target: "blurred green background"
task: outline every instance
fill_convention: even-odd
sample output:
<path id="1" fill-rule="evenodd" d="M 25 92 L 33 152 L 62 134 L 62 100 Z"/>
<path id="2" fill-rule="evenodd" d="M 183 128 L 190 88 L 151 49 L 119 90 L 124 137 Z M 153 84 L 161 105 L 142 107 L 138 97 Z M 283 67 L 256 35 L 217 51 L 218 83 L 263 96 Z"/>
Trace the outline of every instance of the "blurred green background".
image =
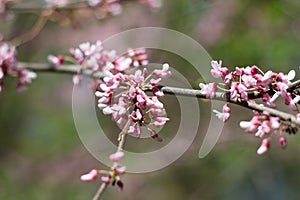
<path id="1" fill-rule="evenodd" d="M 46 55 L 51 54 L 67 53 L 70 47 L 76 47 L 79 43 L 87 41 L 103 40 L 109 36 L 131 28 L 147 26 L 156 26 L 174 29 L 190 36 L 204 46 L 213 59 L 223 59 L 223 64 L 232 69 L 236 66 L 258 65 L 261 69 L 288 72 L 291 68 L 299 72 L 300 58 L 300 4 L 298 0 L 219 0 L 211 1 L 189 0 L 165 0 L 164 6 L 158 11 L 153 12 L 139 4 L 129 2 L 124 6 L 123 13 L 119 16 L 98 21 L 92 18 L 75 17 L 80 20 L 73 28 L 50 21 L 39 36 L 18 48 L 18 57 L 20 61 L 46 62 Z M 84 183 L 79 180 L 80 175 L 93 168 L 106 168 L 91 156 L 81 143 L 75 128 L 72 115 L 72 85 L 71 76 L 58 74 L 40 74 L 25 93 L 18 94 L 15 89 L 15 80 L 5 79 L 5 90 L 0 96 L 0 199 L 41 199 L 45 200 L 56 199 L 91 199 L 101 182 Z M 263 156 L 256 156 L 256 150 L 260 143 L 254 136 L 245 134 L 238 124 L 239 120 L 248 120 L 252 112 L 232 105 L 232 118 L 224 127 L 221 138 L 211 153 L 203 159 L 198 159 L 198 153 L 211 111 L 207 109 L 209 102 L 199 100 L 201 112 L 200 130 L 193 144 L 181 158 L 166 168 L 155 172 L 144 174 L 128 174 L 124 175 L 125 189 L 122 193 L 110 186 L 102 199 L 161 200 L 170 199 L 174 200 L 223 199 L 300 199 L 300 171 L 300 139 L 298 135 L 288 137 L 289 147 L 283 151 L 277 142 L 273 141 L 271 151 Z M 36 14 L 20 13 L 14 16 L 10 15 L 0 21 L 0 29 L 7 40 L 28 30 L 37 18 Z M 175 58 L 171 55 L 153 52 L 153 60 L 168 61 L 177 69 L 186 73 L 188 80 L 195 81 L 199 78 L 189 71 L 186 61 Z M 167 104 L 168 114 L 174 122 L 178 120 L 175 98 L 167 96 L 166 101 L 175 103 Z M 175 130 L 170 126 L 163 134 L 168 142 Z M 28 4 L 33 3 L 43 4 L 41 1 L 24 1 Z M 131 149 L 140 141 L 130 141 Z"/>

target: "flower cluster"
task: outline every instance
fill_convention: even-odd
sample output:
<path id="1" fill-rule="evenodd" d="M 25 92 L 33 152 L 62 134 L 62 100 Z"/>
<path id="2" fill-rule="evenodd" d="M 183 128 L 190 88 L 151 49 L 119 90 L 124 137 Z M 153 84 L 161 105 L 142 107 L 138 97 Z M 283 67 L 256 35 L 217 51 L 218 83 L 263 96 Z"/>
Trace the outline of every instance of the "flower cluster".
<path id="1" fill-rule="evenodd" d="M 18 81 L 17 85 L 17 89 L 20 93 L 21 92 L 25 89 L 25 85 L 27 85 L 31 83 L 32 79 L 36 78 L 36 74 L 26 69 L 22 69 L 18 66 L 16 56 L 17 52 L 14 46 L 6 42 L 2 42 L 0 39 L 0 92 L 3 91 L 4 80 L 5 76 L 17 77 Z"/>
<path id="2" fill-rule="evenodd" d="M 262 143 L 261 147 L 257 150 L 257 154 L 261 155 L 265 153 L 269 149 L 270 145 L 271 136 L 273 136 L 277 133 L 281 134 L 280 133 L 280 131 L 285 131 L 285 130 L 284 126 L 281 126 L 280 118 L 271 116 L 266 112 L 263 113 L 256 113 L 256 115 L 249 121 L 241 121 L 240 123 L 240 127 L 244 129 L 246 133 L 254 133 L 256 137 L 261 138 L 262 138 Z M 283 149 L 286 147 L 286 140 L 284 137 L 280 137 L 279 140 L 280 143 Z M 285 140 L 285 142 L 282 141 Z"/>
<path id="3" fill-rule="evenodd" d="M 134 132 L 138 136 L 140 135 L 142 126 L 146 127 L 152 138 L 160 141 L 160 139 L 155 131 L 151 126 L 160 127 L 165 125 L 165 123 L 170 119 L 166 117 L 166 113 L 164 106 L 158 99 L 164 96 L 164 95 L 157 87 L 160 82 L 163 78 L 168 78 L 171 74 L 168 64 L 164 64 L 162 69 L 155 69 L 150 75 L 145 67 L 143 70 L 138 70 L 133 74 L 126 74 L 119 72 L 115 74 L 108 71 L 106 72 L 107 76 L 99 84 L 99 90 L 94 94 L 99 98 L 98 103 L 98 107 L 103 110 L 104 115 L 112 114 L 112 120 L 116 122 L 123 129 L 128 119 L 132 122 L 128 129 L 128 133 L 133 134 Z M 149 96 L 145 91 L 152 91 L 153 96 Z"/>
<path id="4" fill-rule="evenodd" d="M 110 159 L 113 163 L 113 165 L 109 171 L 105 170 L 99 170 L 93 169 L 88 173 L 81 176 L 80 178 L 82 181 L 89 182 L 95 180 L 99 177 L 100 174 L 101 178 L 101 181 L 107 184 L 108 184 L 112 183 L 113 187 L 115 185 L 117 185 L 121 191 L 123 188 L 123 183 L 121 180 L 120 175 L 124 174 L 127 167 L 120 165 L 120 163 L 124 158 L 124 152 L 117 152 L 115 153 L 110 155 Z"/>
<path id="5" fill-rule="evenodd" d="M 278 97 L 282 97 L 286 105 L 293 111 L 299 112 L 297 106 L 300 100 L 300 96 L 298 90 L 289 90 L 292 85 L 291 79 L 292 81 L 295 76 L 295 71 L 291 70 L 288 74 L 281 73 L 276 73 L 270 70 L 265 73 L 256 66 L 250 66 L 243 68 L 236 67 L 235 70 L 230 72 L 228 68 L 222 66 L 222 61 L 212 61 L 211 64 L 212 68 L 211 73 L 214 78 L 223 78 L 223 83 L 221 83 L 219 88 L 227 93 L 230 97 L 230 101 L 236 101 L 240 102 L 244 101 L 248 101 L 252 103 L 256 103 L 256 99 L 261 98 L 264 105 L 272 108 L 276 107 L 275 101 Z M 295 133 L 299 130 L 297 126 L 288 121 L 284 121 L 280 118 L 271 116 L 266 112 L 254 112 L 255 116 L 249 121 L 244 121 L 240 122 L 240 126 L 248 133 L 255 133 L 255 136 L 262 139 L 262 143 L 260 147 L 257 151 L 259 155 L 264 154 L 270 147 L 271 136 L 277 134 L 281 135 L 282 132 Z M 200 91 L 205 97 L 210 99 L 214 98 L 218 89 L 217 83 L 212 83 L 206 84 L 200 83 L 199 86 L 201 90 Z M 221 112 L 214 110 L 218 118 L 225 122 L 229 119 L 230 113 L 230 109 L 226 103 L 223 108 L 223 112 Z M 284 149 L 287 144 L 286 137 L 280 136 L 279 142 Z"/>
<path id="6" fill-rule="evenodd" d="M 63 64 L 65 60 L 71 60 L 74 64 L 79 65 L 84 69 L 89 69 L 94 72 L 102 72 L 119 73 L 117 72 L 123 73 L 128 70 L 139 66 L 148 64 L 147 55 L 145 49 L 142 48 L 138 49 L 128 49 L 126 53 L 122 56 L 118 56 L 116 50 L 108 50 L 104 48 L 101 41 L 97 41 L 94 43 L 90 43 L 88 42 L 80 44 L 78 48 L 71 48 L 70 51 L 72 58 L 68 58 L 67 56 L 57 55 L 59 56 L 49 55 L 47 60 L 56 68 Z M 82 78 L 80 74 L 74 75 L 73 80 L 74 84 L 79 84 Z"/>

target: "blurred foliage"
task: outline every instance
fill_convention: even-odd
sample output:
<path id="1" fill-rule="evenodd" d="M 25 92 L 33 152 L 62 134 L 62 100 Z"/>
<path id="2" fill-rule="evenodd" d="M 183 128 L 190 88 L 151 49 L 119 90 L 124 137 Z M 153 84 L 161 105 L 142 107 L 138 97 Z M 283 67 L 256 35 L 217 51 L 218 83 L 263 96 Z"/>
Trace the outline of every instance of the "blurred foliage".
<path id="1" fill-rule="evenodd" d="M 45 61 L 46 54 L 67 52 L 66 41 L 72 37 L 73 47 L 83 40 L 103 39 L 104 36 L 129 28 L 139 26 L 159 26 L 175 29 L 202 41 L 213 59 L 223 59 L 223 64 L 232 68 L 239 66 L 257 65 L 264 69 L 281 70 L 286 72 L 290 69 L 297 69 L 300 64 L 299 44 L 300 40 L 300 4 L 298 0 L 273 0 L 265 1 L 255 0 L 209 1 L 193 0 L 189 1 L 175 0 L 165 0 L 165 5 L 159 12 L 151 13 L 143 7 L 128 3 L 122 15 L 102 22 L 89 19 L 82 23 L 83 28 L 74 29 L 57 25 L 52 22 L 48 24 L 43 32 L 34 40 L 20 47 L 19 58 L 26 61 Z M 79 175 L 99 165 L 84 148 L 77 135 L 72 116 L 72 85 L 70 76 L 50 74 L 39 74 L 39 76 L 24 94 L 16 94 L 14 80 L 5 80 L 5 90 L 0 96 L 0 157 L 0 199 L 90 199 L 96 190 L 99 183 L 86 184 L 79 181 Z M 200 160 L 197 156 L 210 113 L 208 102 L 199 101 L 201 110 L 201 129 L 192 147 L 177 161 L 167 168 L 147 174 L 136 175 L 128 174 L 124 176 L 125 190 L 119 193 L 116 188 L 109 187 L 103 199 L 155 199 L 160 200 L 171 199 L 176 200 L 187 199 L 191 200 L 204 199 L 299 199 L 300 192 L 297 187 L 300 183 L 299 173 L 300 161 L 297 156 L 300 150 L 300 139 L 298 135 L 288 137 L 289 147 L 283 152 L 274 140 L 271 151 L 262 157 L 257 156 L 255 152 L 260 143 L 253 136 L 244 134 L 238 126 L 237 121 L 249 119 L 251 112 L 240 108 L 233 107 L 231 121 L 225 125 L 221 140 L 210 154 L 205 158 Z M 228 17 L 213 19 L 211 25 L 204 27 L 213 31 L 208 33 L 213 35 L 218 30 L 219 37 L 206 44 L 198 34 L 199 27 L 215 8 L 219 14 L 225 13 L 224 7 L 230 2 L 233 6 Z M 9 20 L 10 26 L 0 24 L 6 37 L 11 38 L 32 25 L 36 16 L 21 14 Z M 197 75 L 187 65 L 186 61 L 161 52 L 152 55 L 154 60 L 169 62 L 185 75 L 192 84 L 197 80 Z M 178 117 L 177 102 L 168 97 L 167 101 L 173 103 L 165 105 Z M 176 125 L 164 131 L 163 137 L 169 142 Z M 156 145 L 143 140 L 137 148 L 142 151 L 145 144 L 151 149 Z M 128 149 L 134 149 L 138 139 L 130 138 Z M 220 22 L 224 28 L 219 30 L 213 27 Z M 132 20 L 136 12 L 140 20 Z M 109 122 L 109 117 L 102 121 L 104 125 Z M 112 135 L 109 139 L 114 140 L 117 135 Z M 90 30 L 91 26 L 100 31 Z M 107 129 L 116 128 L 108 125 Z M 98 116 L 101 122 L 103 116 Z M 113 31 L 105 33 L 107 29 Z M 176 124 L 178 119 L 174 117 Z"/>

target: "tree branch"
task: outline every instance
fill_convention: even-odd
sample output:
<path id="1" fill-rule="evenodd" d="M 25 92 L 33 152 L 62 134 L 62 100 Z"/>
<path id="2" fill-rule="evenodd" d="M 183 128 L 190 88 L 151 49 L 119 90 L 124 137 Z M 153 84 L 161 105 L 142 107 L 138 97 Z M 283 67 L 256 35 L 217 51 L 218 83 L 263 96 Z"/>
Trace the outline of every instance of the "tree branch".
<path id="1" fill-rule="evenodd" d="M 103 77 L 103 73 L 99 72 L 95 72 L 89 69 L 85 69 L 77 65 L 62 65 L 58 67 L 55 67 L 51 64 L 33 63 L 19 62 L 18 65 L 21 68 L 26 69 L 37 72 L 53 72 L 58 73 L 69 74 L 73 75 L 76 74 L 81 74 L 86 76 L 95 78 L 99 78 Z"/>
<path id="2" fill-rule="evenodd" d="M 265 105 L 252 103 L 248 101 L 241 101 L 237 99 L 234 100 L 230 99 L 230 93 L 222 92 L 217 92 L 213 100 L 217 100 L 232 103 L 249 109 L 254 110 L 261 112 L 265 111 L 269 113 L 270 115 L 278 117 L 285 121 L 289 121 L 300 126 L 300 120 L 297 120 L 293 114 L 288 113 L 264 106 Z M 88 69 L 83 69 L 82 67 L 75 65 L 63 65 L 59 67 L 55 68 L 51 64 L 29 63 L 20 62 L 19 65 L 21 68 L 25 68 L 33 71 L 40 72 L 52 72 L 72 74 L 83 74 L 83 75 L 95 78 L 99 78 L 103 77 L 103 73 L 99 72 L 94 72 Z M 206 95 L 202 94 L 199 90 L 190 89 L 165 86 L 160 86 L 160 90 L 167 94 L 185 96 L 195 97 L 199 98 L 206 99 Z M 288 90 L 296 89 L 300 84 L 300 80 L 294 81 Z M 259 98 L 262 96 L 251 93 L 249 95 L 249 99 L 254 99 Z"/>
<path id="3" fill-rule="evenodd" d="M 50 8 L 45 5 L 46 6 L 23 6 L 19 4 L 10 4 L 7 6 L 7 10 L 14 12 L 21 13 L 31 13 L 42 12 L 47 9 L 49 9 Z M 57 7 L 53 8 L 53 10 L 58 11 L 71 11 L 79 9 L 89 8 L 93 9 L 99 7 L 101 7 L 102 4 L 92 7 L 89 5 L 87 1 L 79 1 L 77 2 L 69 3 L 66 5 L 62 7 Z M 128 2 L 133 0 L 123 0 L 121 2 L 123 3 Z"/>

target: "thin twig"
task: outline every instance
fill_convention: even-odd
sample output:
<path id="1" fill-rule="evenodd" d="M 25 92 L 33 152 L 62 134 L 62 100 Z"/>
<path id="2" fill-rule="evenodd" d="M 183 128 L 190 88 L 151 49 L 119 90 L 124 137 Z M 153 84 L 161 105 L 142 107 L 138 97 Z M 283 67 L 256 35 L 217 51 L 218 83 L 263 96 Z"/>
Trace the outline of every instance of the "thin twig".
<path id="1" fill-rule="evenodd" d="M 127 133 L 127 131 L 131 123 L 131 119 L 128 119 L 124 127 L 119 135 L 118 141 L 119 141 L 118 145 L 117 152 L 122 152 L 124 147 Z M 99 200 L 103 194 L 108 185 L 108 184 L 103 182 L 100 186 L 97 192 L 93 198 L 93 200 Z M 114 165 L 113 167 L 115 167 Z"/>
<path id="2" fill-rule="evenodd" d="M 107 187 L 108 184 L 104 182 L 100 185 L 100 186 L 98 190 L 95 195 L 94 194 L 93 200 L 99 200 L 102 196 Z"/>
<path id="3" fill-rule="evenodd" d="M 42 12 L 40 17 L 34 26 L 31 30 L 27 32 L 22 35 L 15 38 L 11 40 L 12 45 L 17 46 L 18 46 L 27 42 L 31 40 L 37 36 L 41 31 L 46 24 L 49 19 L 51 16 L 53 12 L 53 10 L 46 10 Z"/>

